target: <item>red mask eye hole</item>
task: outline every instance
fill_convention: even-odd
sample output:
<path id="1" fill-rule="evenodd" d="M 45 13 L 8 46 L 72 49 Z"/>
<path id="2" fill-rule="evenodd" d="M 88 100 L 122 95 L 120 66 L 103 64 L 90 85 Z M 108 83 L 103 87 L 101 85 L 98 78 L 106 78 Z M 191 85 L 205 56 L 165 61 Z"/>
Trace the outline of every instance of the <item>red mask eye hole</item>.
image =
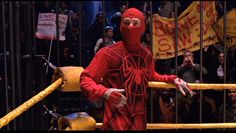
<path id="1" fill-rule="evenodd" d="M 122 23 L 126 26 L 129 26 L 130 24 L 130 22 L 126 21 Z"/>
<path id="2" fill-rule="evenodd" d="M 131 26 L 131 25 L 135 27 L 140 27 L 141 25 L 141 20 L 138 18 L 131 18 L 127 17 L 123 19 L 122 22 L 124 26 Z"/>

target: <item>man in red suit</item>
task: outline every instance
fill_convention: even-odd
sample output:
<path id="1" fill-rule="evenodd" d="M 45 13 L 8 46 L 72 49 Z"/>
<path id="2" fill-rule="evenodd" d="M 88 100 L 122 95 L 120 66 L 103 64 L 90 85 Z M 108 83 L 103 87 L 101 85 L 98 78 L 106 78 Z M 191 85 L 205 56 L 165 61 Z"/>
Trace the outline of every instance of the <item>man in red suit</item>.
<path id="1" fill-rule="evenodd" d="M 171 83 L 175 84 L 180 92 L 185 96 L 191 96 L 192 98 L 193 92 L 189 88 L 186 82 L 174 75 L 161 75 L 155 72 L 155 68 L 152 53 L 141 45 L 140 39 L 145 29 L 145 25 L 143 13 L 135 8 L 128 8 L 122 15 L 120 29 L 122 37 L 122 40 L 110 46 L 101 49 L 95 56 L 87 68 L 82 72 L 80 81 L 81 89 L 84 95 L 88 97 L 89 100 L 94 101 L 105 99 L 105 109 L 102 130 L 146 130 L 146 117 L 147 109 L 146 111 L 147 95 L 147 89 L 148 81 L 158 81 Z"/>

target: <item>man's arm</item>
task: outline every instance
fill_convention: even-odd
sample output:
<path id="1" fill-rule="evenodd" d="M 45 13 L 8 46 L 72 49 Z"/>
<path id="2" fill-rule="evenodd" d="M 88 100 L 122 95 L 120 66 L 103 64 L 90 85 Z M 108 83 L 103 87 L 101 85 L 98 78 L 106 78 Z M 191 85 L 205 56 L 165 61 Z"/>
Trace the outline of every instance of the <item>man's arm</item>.
<path id="1" fill-rule="evenodd" d="M 177 67 L 177 75 L 179 76 L 183 75 L 183 74 L 186 69 L 186 68 L 183 64 Z"/>
<path id="2" fill-rule="evenodd" d="M 200 72 L 200 65 L 199 64 L 195 64 L 193 67 L 193 69 L 199 72 Z M 202 67 L 202 72 L 205 76 L 208 72 L 207 69 L 204 67 Z"/>
<path id="3" fill-rule="evenodd" d="M 108 89 L 101 84 L 99 84 L 102 78 L 106 73 L 109 68 L 108 59 L 108 57 L 104 54 L 103 50 L 100 50 L 95 56 L 89 65 L 82 73 L 80 77 L 80 83 L 81 89 L 85 96 L 87 96 L 89 100 L 94 101 L 99 100 L 103 98 L 104 94 Z"/>
<path id="4" fill-rule="evenodd" d="M 171 83 L 175 84 L 178 90 L 183 96 L 188 96 L 192 97 L 194 93 L 190 88 L 186 82 L 180 78 L 179 78 L 175 75 L 161 75 L 156 72 L 155 71 L 154 62 L 152 59 L 150 68 L 151 72 L 150 70 L 151 74 L 151 80 L 163 82 Z"/>
<path id="5" fill-rule="evenodd" d="M 98 49 L 99 49 L 100 45 L 103 43 L 103 39 L 98 39 L 95 45 L 94 50 L 94 54 L 96 54 Z"/>
<path id="6" fill-rule="evenodd" d="M 95 102 L 93 101 L 102 100 L 103 98 L 111 105 L 109 106 L 113 106 L 117 108 L 123 107 L 126 103 L 127 100 L 125 96 L 121 94 L 126 90 L 122 89 L 112 88 L 107 88 L 101 84 L 99 84 L 99 83 L 109 70 L 109 63 L 113 63 L 112 62 L 109 58 L 111 58 L 104 53 L 105 49 L 100 49 L 93 59 L 89 65 L 82 73 L 80 79 L 80 84 L 82 92 L 89 100 Z"/>
<path id="7" fill-rule="evenodd" d="M 158 73 L 155 71 L 155 67 L 154 60 L 151 60 L 150 70 L 151 76 L 150 80 L 164 82 L 173 83 L 175 78 L 177 78 L 177 76 L 175 75 L 162 75 Z"/>

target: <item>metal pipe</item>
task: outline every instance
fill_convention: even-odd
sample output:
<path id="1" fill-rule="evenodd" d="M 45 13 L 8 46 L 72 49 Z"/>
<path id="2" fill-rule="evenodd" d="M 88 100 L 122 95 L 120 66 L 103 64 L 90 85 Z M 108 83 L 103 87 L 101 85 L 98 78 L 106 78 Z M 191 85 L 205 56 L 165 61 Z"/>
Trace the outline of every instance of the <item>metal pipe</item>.
<path id="1" fill-rule="evenodd" d="M 102 14 L 103 24 L 103 43 L 105 43 L 105 28 L 104 28 L 106 25 L 105 26 L 106 20 L 106 14 L 105 1 L 102 1 Z"/>
<path id="2" fill-rule="evenodd" d="M 174 1 L 174 14 L 175 30 L 175 75 L 177 75 L 178 71 L 178 7 L 177 9 L 178 5 L 177 1 Z M 175 120 L 177 124 L 178 122 L 178 92 L 176 89 L 175 93 L 176 101 L 175 100 L 176 104 L 175 102 L 176 107 L 175 108 L 176 110 L 175 113 L 176 111 L 175 116 Z"/>
<path id="3" fill-rule="evenodd" d="M 82 66 L 82 2 L 80 1 L 78 1 L 79 7 L 79 66 Z"/>
<path id="4" fill-rule="evenodd" d="M 126 7 L 129 8 L 129 1 L 125 1 Z"/>
<path id="5" fill-rule="evenodd" d="M 7 53 L 6 38 L 6 23 L 5 16 L 6 18 L 5 9 L 5 1 L 2 1 L 2 25 L 3 33 L 2 31 L 3 39 L 3 48 L 4 64 L 4 78 L 5 88 L 6 104 L 6 111 L 8 114 L 9 106 L 9 99 L 8 95 L 9 97 L 8 88 L 8 76 L 7 61 Z M 8 124 L 7 129 L 8 130 L 10 129 Z"/>
<path id="6" fill-rule="evenodd" d="M 227 63 L 226 61 L 227 55 L 226 51 L 227 39 L 226 41 L 227 33 L 227 13 L 226 15 L 227 11 L 227 8 L 226 1 L 224 1 L 224 9 L 223 24 L 223 37 L 224 41 L 223 39 L 224 43 L 224 83 L 226 83 L 226 79 L 227 73 L 226 74 L 227 69 L 226 67 Z M 226 90 L 224 90 L 223 105 L 223 111 L 224 109 L 223 114 L 223 122 L 226 122 Z"/>
<path id="7" fill-rule="evenodd" d="M 149 29 L 150 29 L 151 40 L 152 52 L 153 50 L 153 28 L 152 30 L 153 26 L 152 23 L 153 19 L 152 18 L 153 14 L 152 5 L 153 4 L 151 0 L 150 3 L 150 25 Z M 150 121 L 153 122 L 153 118 L 154 116 L 153 113 L 154 115 L 153 109 L 154 109 L 153 105 L 154 107 L 153 98 L 154 97 L 153 94 L 154 96 L 153 92 L 154 94 L 153 90 L 151 90 L 150 97 L 151 101 L 150 102 L 151 106 L 150 109 L 151 107 L 150 117 Z"/>
<path id="8" fill-rule="evenodd" d="M 60 49 L 59 30 L 59 14 L 60 14 L 59 10 L 61 3 L 60 1 L 56 1 L 56 48 L 57 52 L 56 56 L 57 58 L 56 57 L 57 61 L 57 66 L 60 66 L 61 65 L 61 61 L 60 54 L 61 54 Z M 60 100 L 55 100 L 57 99 L 61 99 L 61 94 L 62 93 L 59 92 L 55 93 L 55 95 L 53 95 L 53 99 L 56 99 L 54 100 L 55 102 L 55 106 L 60 107 L 61 107 L 61 105 Z M 60 108 L 56 111 L 61 111 Z"/>
<path id="9" fill-rule="evenodd" d="M 9 1 L 9 35 L 10 51 L 10 55 L 11 61 L 10 59 L 11 65 L 11 89 L 12 93 L 11 91 L 12 101 L 12 108 L 15 108 L 16 107 L 15 90 L 16 92 L 15 85 L 15 57 L 14 59 L 15 55 L 15 51 L 14 44 L 13 39 L 14 41 L 13 34 L 13 14 L 12 1 Z M 16 130 L 16 122 L 14 119 L 13 124 L 13 130 Z"/>
<path id="10" fill-rule="evenodd" d="M 60 2 L 56 1 L 56 41 L 57 55 L 57 66 L 60 66 L 60 49 L 59 34 L 59 18 L 58 20 L 59 16 L 58 13 L 59 15 L 59 8 L 58 10 Z"/>
<path id="11" fill-rule="evenodd" d="M 203 7 L 203 2 L 205 1 L 200 1 L 200 82 L 204 81 L 203 80 L 202 77 L 202 66 L 203 68 L 202 63 L 202 56 L 203 40 L 203 10 L 204 12 Z M 203 94 L 201 89 L 200 91 L 200 98 L 199 113 L 199 122 L 202 123 L 202 104 Z"/>
<path id="12" fill-rule="evenodd" d="M 16 47 L 16 62 L 17 82 L 18 80 L 17 85 L 17 91 L 16 89 L 17 95 L 17 104 L 20 104 L 22 101 L 22 86 L 21 82 L 22 80 L 21 76 L 22 78 L 21 71 L 21 51 L 20 34 L 20 10 L 19 12 L 20 8 L 20 2 L 18 1 L 15 2 L 16 7 L 15 14 L 16 15 L 15 18 L 15 23 L 16 37 L 15 35 L 16 43 L 15 41 Z M 17 126 L 18 124 L 20 130 L 24 129 L 23 128 L 23 120 L 21 117 L 17 123 Z"/>
<path id="13" fill-rule="evenodd" d="M 32 1 L 31 5 L 32 3 L 32 24 L 33 38 L 33 46 L 32 44 L 33 48 L 32 47 L 33 51 L 33 55 L 36 55 L 36 39 L 35 35 L 36 31 L 35 29 L 36 25 L 35 27 L 36 24 L 35 19 L 36 21 L 35 10 L 35 1 Z"/>
<path id="14" fill-rule="evenodd" d="M 24 31 L 25 33 L 24 39 L 26 45 L 25 46 L 26 50 L 26 54 L 23 58 L 25 57 L 25 61 L 24 59 L 25 65 L 25 70 L 26 68 L 25 77 L 25 90 L 26 90 L 25 94 L 25 98 L 27 98 L 33 94 L 34 94 L 34 91 L 32 87 L 32 60 L 33 62 L 32 57 L 32 20 L 30 6 L 30 2 L 26 1 L 28 2 L 22 2 L 22 4 L 24 12 L 23 11 L 25 23 L 24 25 L 25 29 Z M 27 125 L 24 125 L 24 128 L 28 128 L 30 130 L 34 129 L 34 116 L 33 111 L 35 110 L 30 110 L 28 114 L 25 115 L 25 117 L 24 121 L 28 122 Z"/>
<path id="15" fill-rule="evenodd" d="M 79 54 L 79 66 L 82 66 L 82 6 L 83 8 L 82 3 L 81 1 L 78 1 L 79 9 L 79 52 L 78 50 Z M 80 93 L 80 108 L 81 110 L 83 105 L 82 104 L 82 96 Z"/>

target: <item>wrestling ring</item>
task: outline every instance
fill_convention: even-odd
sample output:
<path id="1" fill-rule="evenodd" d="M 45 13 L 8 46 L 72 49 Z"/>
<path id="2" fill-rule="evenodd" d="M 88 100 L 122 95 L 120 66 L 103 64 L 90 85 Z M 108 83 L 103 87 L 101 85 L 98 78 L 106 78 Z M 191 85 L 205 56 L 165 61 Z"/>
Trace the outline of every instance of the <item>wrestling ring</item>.
<path id="1" fill-rule="evenodd" d="M 80 67 L 68 66 L 66 67 L 59 67 L 60 71 L 60 75 L 59 73 L 56 69 L 54 72 L 54 78 L 56 78 L 52 84 L 45 89 L 22 104 L 4 116 L 4 117 L 0 118 L 0 129 L 8 124 L 17 117 L 26 111 L 31 107 L 46 97 L 59 87 L 61 91 L 65 91 L 63 92 L 70 91 L 80 91 L 79 84 L 79 79 L 80 75 L 84 68 Z M 157 123 L 147 123 L 147 128 L 145 129 L 208 129 L 231 128 L 236 128 L 236 123 L 203 123 L 195 124 L 197 123 L 191 124 L 192 123 L 185 124 L 167 123 L 169 124 Z M 62 130 L 94 130 L 97 128 L 101 128 L 102 124 L 103 123 L 96 123 L 96 122 L 93 118 L 88 115 L 78 115 L 77 117 L 69 120 L 68 122 L 70 126 Z M 193 83 L 189 83 L 189 86 L 194 90 L 206 90 L 210 88 L 215 90 L 230 89 L 236 89 L 236 84 L 209 84 Z M 148 86 L 153 89 L 168 88 L 175 88 L 175 85 L 163 82 L 153 82 L 149 81 Z"/>

